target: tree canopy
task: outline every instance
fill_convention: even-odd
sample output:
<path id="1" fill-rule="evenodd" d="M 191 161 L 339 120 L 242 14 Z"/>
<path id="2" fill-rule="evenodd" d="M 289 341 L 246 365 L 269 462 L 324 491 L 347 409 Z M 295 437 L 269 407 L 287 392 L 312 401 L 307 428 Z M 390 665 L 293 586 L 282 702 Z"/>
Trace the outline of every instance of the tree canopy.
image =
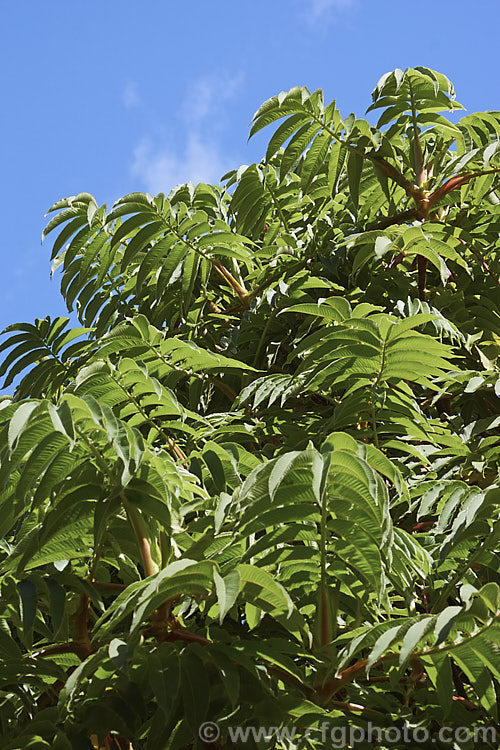
<path id="1" fill-rule="evenodd" d="M 251 134 L 273 127 L 264 159 L 226 174 L 219 185 L 179 185 L 165 195 L 129 194 L 107 209 L 86 192 L 55 202 L 43 236 L 53 240 L 51 256 L 69 312 L 76 311 L 80 328 L 61 317 L 8 326 L 1 347 L 6 388 L 17 381 L 13 395 L 0 398 L 0 727 L 3 750 L 121 748 L 137 750 L 235 747 L 231 727 L 296 727 L 301 747 L 326 747 L 320 728 L 425 727 L 436 740 L 435 747 L 450 747 L 436 735 L 443 726 L 497 728 L 500 663 L 499 455 L 500 451 L 500 111 L 461 115 L 451 81 L 433 70 L 417 68 L 384 74 L 373 91 L 368 120 L 339 114 L 335 101 L 325 104 L 322 92 L 297 87 L 266 100 L 252 119 Z M 266 740 L 250 734 L 244 747 L 292 748 L 298 745 L 276 733 Z M 221 737 L 199 735 L 205 721 L 217 723 Z M 466 750 L 473 740 L 461 738 L 454 746 Z"/>

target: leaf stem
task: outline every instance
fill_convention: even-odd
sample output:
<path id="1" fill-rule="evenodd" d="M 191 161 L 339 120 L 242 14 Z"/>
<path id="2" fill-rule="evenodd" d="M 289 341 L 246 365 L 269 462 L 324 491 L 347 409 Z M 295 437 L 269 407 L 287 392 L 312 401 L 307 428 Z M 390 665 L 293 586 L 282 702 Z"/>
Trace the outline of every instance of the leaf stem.
<path id="1" fill-rule="evenodd" d="M 484 269 L 496 282 L 500 287 L 500 279 L 498 275 L 491 269 L 486 261 L 479 251 L 475 249 L 472 244 L 468 246 L 470 250 L 473 254 L 479 261 Z"/>
<path id="2" fill-rule="evenodd" d="M 412 85 L 410 78 L 408 78 L 408 82 L 410 94 L 410 100 L 412 116 L 412 121 L 414 137 L 415 170 L 416 182 L 420 188 L 426 180 L 426 170 L 423 169 L 423 157 L 419 134 L 417 119 L 417 115 L 415 103 L 415 98 Z"/>
<path id="3" fill-rule="evenodd" d="M 426 278 L 427 266 L 428 262 L 426 258 L 419 254 L 417 257 L 418 289 L 419 297 L 420 301 L 425 301 L 426 297 Z"/>
<path id="4" fill-rule="evenodd" d="M 157 572 L 157 568 L 152 558 L 151 553 L 150 544 L 143 531 L 138 513 L 122 491 L 120 495 L 129 520 L 134 530 L 138 545 L 146 577 L 153 575 Z"/>
<path id="5" fill-rule="evenodd" d="M 373 398 L 371 400 L 371 406 L 372 426 L 373 434 L 375 445 L 379 449 L 379 439 L 377 429 L 377 427 L 375 405 Z"/>
<path id="6" fill-rule="evenodd" d="M 310 114 L 311 118 L 320 124 L 326 132 L 327 132 L 336 140 L 351 151 L 370 161 L 376 165 L 391 179 L 405 189 L 406 193 L 410 196 L 414 198 L 417 191 L 416 186 L 403 175 L 403 173 L 384 159 L 363 151 L 347 141 L 340 136 L 325 123 L 322 119 L 311 112 Z"/>

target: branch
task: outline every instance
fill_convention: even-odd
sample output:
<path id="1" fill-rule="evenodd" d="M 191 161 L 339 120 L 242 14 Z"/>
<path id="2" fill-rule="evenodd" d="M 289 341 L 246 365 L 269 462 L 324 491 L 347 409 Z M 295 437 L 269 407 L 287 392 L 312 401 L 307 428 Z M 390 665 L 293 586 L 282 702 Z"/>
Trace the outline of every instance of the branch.
<path id="1" fill-rule="evenodd" d="M 45 692 L 41 694 L 37 701 L 37 710 L 40 711 L 50 706 L 66 683 L 60 680 L 56 680 Z M 68 676 L 77 668 L 73 666 L 66 671 L 66 675 Z"/>
<path id="2" fill-rule="evenodd" d="M 226 383 L 216 378 L 212 379 L 212 385 L 226 396 L 233 403 L 237 396 L 238 395 L 234 389 Z"/>
<path id="3" fill-rule="evenodd" d="M 469 173 L 458 175 L 452 177 L 433 193 L 428 197 L 428 208 L 430 208 L 442 199 L 447 194 L 466 184 L 472 180 L 485 175 L 500 173 L 500 168 L 494 168 L 496 169 L 486 170 L 475 173 Z"/>
<path id="4" fill-rule="evenodd" d="M 206 307 L 209 311 L 211 313 L 219 315 L 223 315 L 224 311 L 211 299 L 206 299 Z M 221 320 L 227 325 L 231 324 L 229 318 L 225 317 Z"/>
<path id="5" fill-rule="evenodd" d="M 96 652 L 96 649 L 80 641 L 73 641 L 52 645 L 31 654 L 32 658 L 42 658 L 54 655 L 72 653 L 76 655 L 83 661 L 91 654 Z"/>
<path id="6" fill-rule="evenodd" d="M 452 700 L 455 701 L 460 702 L 463 706 L 469 710 L 475 710 L 473 711 L 479 710 L 479 706 L 476 705 L 466 698 L 461 696 L 453 696 Z"/>
<path id="7" fill-rule="evenodd" d="M 381 169 L 384 174 L 402 187 L 408 195 L 417 200 L 419 196 L 419 189 L 397 169 L 384 159 L 366 154 L 365 157 Z"/>
<path id="8" fill-rule="evenodd" d="M 92 581 L 91 580 L 91 585 L 98 591 L 105 593 L 107 592 L 112 593 L 119 593 L 125 589 L 127 585 L 120 583 Z"/>
<path id="9" fill-rule="evenodd" d="M 43 658 L 49 656 L 60 654 L 73 653 L 83 661 L 90 655 L 97 651 L 92 645 L 89 638 L 87 621 L 90 601 L 88 595 L 82 594 L 79 608 L 73 616 L 75 635 L 75 639 L 71 641 L 52 645 L 35 652 L 31 654 L 32 658 Z"/>
<path id="10" fill-rule="evenodd" d="M 297 687 L 304 695 L 308 699 L 318 703 L 318 692 L 313 689 L 294 676 L 279 668 L 266 665 L 267 672 L 283 681 L 283 682 Z M 329 707 L 351 712 L 367 712 L 381 716 L 385 715 L 374 709 L 357 704 L 332 700 L 327 703 Z M 321 697 L 318 704 L 322 705 Z"/>
<path id="11" fill-rule="evenodd" d="M 186 630 L 178 628 L 169 632 L 164 639 L 166 641 L 183 641 L 189 643 L 197 643 L 201 645 L 207 645 L 212 642 L 204 637 Z"/>
<path id="12" fill-rule="evenodd" d="M 266 665 L 266 669 L 269 674 L 276 677 L 285 683 L 292 685 L 300 690 L 306 698 L 314 700 L 315 690 L 301 681 L 293 675 L 278 667 Z"/>
<path id="13" fill-rule="evenodd" d="M 368 659 L 364 659 L 357 662 L 336 675 L 333 680 L 330 680 L 325 683 L 322 688 L 322 692 L 331 696 L 335 695 L 343 686 L 351 682 L 359 673 L 364 672 L 368 663 Z M 399 653 L 391 653 L 383 656 L 371 666 L 374 668 L 384 661 L 394 659 L 399 657 Z"/>
<path id="14" fill-rule="evenodd" d="M 208 645 L 212 642 L 204 637 L 182 628 L 176 627 L 170 630 L 167 624 L 154 624 L 144 630 L 143 633 L 144 637 L 152 636 L 156 637 L 159 642 L 169 642 L 182 641 L 188 643 L 197 643 L 204 646 Z"/>
<path id="15" fill-rule="evenodd" d="M 409 221 L 418 219 L 418 209 L 411 209 L 386 218 L 376 223 L 370 224 L 365 228 L 368 230 L 375 230 L 384 229 L 395 224 L 407 223 Z"/>

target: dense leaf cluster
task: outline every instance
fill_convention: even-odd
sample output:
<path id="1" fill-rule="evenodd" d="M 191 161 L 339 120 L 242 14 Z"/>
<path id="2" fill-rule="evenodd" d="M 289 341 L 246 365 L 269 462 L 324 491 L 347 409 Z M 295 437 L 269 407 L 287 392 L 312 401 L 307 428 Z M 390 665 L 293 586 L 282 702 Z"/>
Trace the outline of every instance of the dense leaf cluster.
<path id="1" fill-rule="evenodd" d="M 14 394 L 0 399 L 0 731 L 4 750 L 119 748 L 141 750 L 233 747 L 227 732 L 233 726 L 360 727 L 425 727 L 435 739 L 441 727 L 497 727 L 500 660 L 499 458 L 500 454 L 500 112 L 446 117 L 460 106 L 448 78 L 424 67 L 385 74 L 376 86 L 371 107 L 379 121 L 345 117 L 317 91 L 296 88 L 267 100 L 254 116 L 251 133 L 275 125 L 264 160 L 225 175 L 222 186 L 181 184 L 166 195 L 129 194 L 107 209 L 85 193 L 55 203 L 44 235 L 54 237 L 52 258 L 69 311 L 75 310 L 82 327 L 69 329 L 68 317 L 9 326 L 1 346 L 6 387 L 17 381 Z M 218 722 L 222 736 L 210 744 L 197 736 L 203 721 Z M 274 736 L 267 741 L 249 738 L 246 747 L 297 747 Z M 322 748 L 321 733 L 300 738 L 300 747 Z"/>

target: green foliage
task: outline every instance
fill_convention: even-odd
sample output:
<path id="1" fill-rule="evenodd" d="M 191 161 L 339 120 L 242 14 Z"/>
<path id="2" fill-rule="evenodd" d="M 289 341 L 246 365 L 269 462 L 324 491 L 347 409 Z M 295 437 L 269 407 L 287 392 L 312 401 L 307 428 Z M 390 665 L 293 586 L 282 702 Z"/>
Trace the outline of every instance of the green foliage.
<path id="1" fill-rule="evenodd" d="M 437 749 L 442 726 L 496 728 L 500 669 L 499 459 L 500 455 L 500 191 L 500 113 L 490 111 L 447 120 L 446 113 L 459 109 L 450 80 L 427 68 L 389 72 L 377 83 L 368 112 L 376 111 L 379 122 L 341 116 L 335 102 L 324 104 L 322 92 L 296 88 L 265 101 L 253 118 L 251 134 L 275 126 L 264 160 L 225 175 L 223 186 L 186 184 L 164 195 L 129 194 L 108 210 L 85 193 L 55 203 L 44 236 L 54 237 L 52 258 L 69 312 L 75 308 L 81 327 L 68 329 L 68 317 L 9 326 L 1 346 L 6 387 L 18 381 L 13 395 L 0 398 L 0 732 L 5 750 L 32 748 L 233 748 L 229 728 L 267 726 L 319 730 L 301 738 L 304 747 L 324 747 L 320 727 L 425 727 Z M 222 738 L 210 744 L 197 737 L 201 723 L 218 722 Z M 275 734 L 266 741 L 250 736 L 245 747 L 296 747 Z M 457 740 L 454 747 L 467 750 L 471 742 Z"/>

